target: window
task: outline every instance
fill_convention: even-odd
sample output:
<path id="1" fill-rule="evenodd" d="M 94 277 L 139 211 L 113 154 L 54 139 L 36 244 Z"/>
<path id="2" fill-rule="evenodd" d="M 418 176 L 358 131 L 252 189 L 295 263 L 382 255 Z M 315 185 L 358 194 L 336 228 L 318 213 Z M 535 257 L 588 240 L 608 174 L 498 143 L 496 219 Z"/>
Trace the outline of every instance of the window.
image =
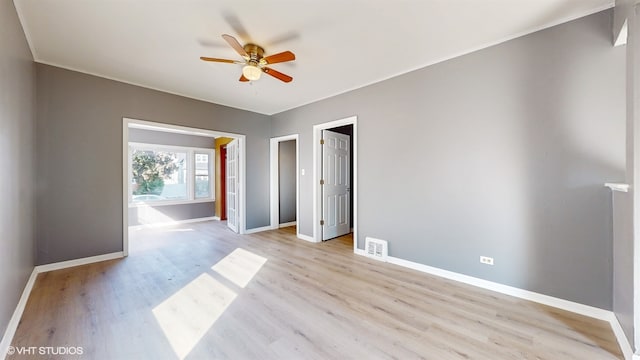
<path id="1" fill-rule="evenodd" d="M 129 160 L 131 182 L 130 191 L 130 204 L 149 203 L 183 203 L 213 200 L 213 183 L 212 179 L 213 159 L 213 150 L 195 148 L 135 143 L 130 143 Z"/>
<path id="2" fill-rule="evenodd" d="M 209 154 L 196 152 L 195 155 L 195 199 L 208 198 L 212 197 L 211 188 L 212 190 L 211 181 L 211 158 Z"/>

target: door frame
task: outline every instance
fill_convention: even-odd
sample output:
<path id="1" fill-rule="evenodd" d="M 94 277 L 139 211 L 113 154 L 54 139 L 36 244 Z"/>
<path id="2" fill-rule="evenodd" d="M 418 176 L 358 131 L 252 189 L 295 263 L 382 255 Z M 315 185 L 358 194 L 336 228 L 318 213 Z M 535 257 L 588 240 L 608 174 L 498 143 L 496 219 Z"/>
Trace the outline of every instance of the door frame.
<path id="1" fill-rule="evenodd" d="M 220 187 L 220 213 L 219 220 L 223 221 L 227 220 L 226 191 L 226 152 L 227 154 L 226 144 L 219 146 L 219 158 L 221 163 L 220 166 L 219 178 L 215 181 L 219 181 Z"/>
<path id="2" fill-rule="evenodd" d="M 322 145 L 322 174 L 321 178 L 324 182 L 321 187 L 322 196 L 321 217 L 325 222 L 321 232 L 322 241 L 330 240 L 348 234 L 352 232 L 351 221 L 351 175 L 350 171 L 351 165 L 351 135 L 333 131 L 332 129 L 325 129 L 321 131 L 324 142 Z M 347 142 L 345 168 L 340 167 L 341 162 L 334 158 L 333 161 L 329 161 L 332 157 L 330 153 L 336 154 L 340 152 L 339 146 L 328 146 L 332 143 L 332 139 L 339 141 L 343 140 Z M 331 208 L 329 199 L 332 193 L 340 197 L 341 191 L 336 192 L 336 187 L 344 187 L 344 195 L 346 198 L 345 209 Z M 344 169 L 346 173 L 347 184 L 343 186 L 339 186 L 336 178 L 330 179 L 331 173 L 338 174 L 342 171 L 337 168 Z M 346 226 L 340 223 L 338 216 L 344 210 L 346 214 Z M 336 207 L 340 207 L 338 199 L 334 199 Z M 335 221 L 335 226 L 331 226 L 331 221 Z M 338 145 L 337 141 L 334 145 Z"/>
<path id="3" fill-rule="evenodd" d="M 294 140 L 296 141 L 296 195 L 296 223 L 299 224 L 299 150 L 299 134 L 293 134 L 289 135 L 276 137 L 270 139 L 270 221 L 270 229 L 278 229 L 280 224 L 279 219 L 279 142 Z M 296 226 L 296 233 L 299 238 L 300 236 L 300 227 Z"/>
<path id="4" fill-rule="evenodd" d="M 357 253 L 358 247 L 358 192 L 359 188 L 357 180 L 358 178 L 358 167 L 357 116 L 350 117 L 315 125 L 313 127 L 313 225 L 313 238 L 314 242 L 322 242 L 320 222 L 322 214 L 322 191 L 319 185 L 322 174 L 322 154 L 320 140 L 322 136 L 322 130 L 329 130 L 329 129 L 346 125 L 353 125 L 352 141 L 353 145 L 353 176 L 351 180 L 351 189 L 353 192 L 353 223 L 351 224 L 353 228 L 354 249 L 354 253 Z"/>
<path id="5" fill-rule="evenodd" d="M 123 255 L 128 257 L 129 247 L 129 211 L 128 206 L 129 198 L 128 194 L 131 172 L 129 166 L 129 127 L 139 128 L 174 133 L 196 135 L 215 138 L 216 137 L 226 137 L 233 138 L 238 140 L 239 160 L 238 217 L 238 227 L 240 235 L 246 233 L 246 146 L 246 136 L 241 134 L 224 132 L 206 129 L 156 122 L 123 117 L 122 130 L 122 176 L 123 186 L 122 190 L 123 212 Z"/>
<path id="6" fill-rule="evenodd" d="M 224 204 L 227 210 L 227 228 L 236 233 L 240 233 L 240 218 L 239 214 L 240 200 L 239 189 L 240 191 L 239 180 L 239 155 L 240 151 L 239 146 L 240 142 L 238 139 L 234 139 L 225 145 L 227 145 L 227 156 L 224 164 L 226 171 L 224 181 L 226 185 L 226 193 L 227 195 L 225 204 Z M 229 209 L 231 201 L 232 203 L 234 207 L 233 212 L 234 214 L 233 221 L 229 222 Z M 234 183 L 233 201 L 229 200 L 229 184 Z M 230 152 L 233 154 L 233 165 L 230 166 L 228 151 L 231 144 L 234 151 Z M 229 181 L 230 173 L 233 173 L 233 181 Z M 233 172 L 229 170 L 233 168 Z"/>

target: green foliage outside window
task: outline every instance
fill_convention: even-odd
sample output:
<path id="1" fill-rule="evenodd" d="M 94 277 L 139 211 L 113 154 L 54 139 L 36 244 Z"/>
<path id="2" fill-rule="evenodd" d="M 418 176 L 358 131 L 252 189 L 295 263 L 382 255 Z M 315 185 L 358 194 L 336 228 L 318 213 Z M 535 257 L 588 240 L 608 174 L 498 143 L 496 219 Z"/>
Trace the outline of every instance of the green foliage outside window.
<path id="1" fill-rule="evenodd" d="M 132 170 L 133 180 L 136 186 L 134 186 L 133 195 L 142 195 L 149 194 L 160 195 L 164 187 L 164 180 L 170 178 L 179 168 L 184 160 L 176 161 L 176 154 L 167 152 L 157 152 L 136 150 L 133 155 L 132 160 Z"/>

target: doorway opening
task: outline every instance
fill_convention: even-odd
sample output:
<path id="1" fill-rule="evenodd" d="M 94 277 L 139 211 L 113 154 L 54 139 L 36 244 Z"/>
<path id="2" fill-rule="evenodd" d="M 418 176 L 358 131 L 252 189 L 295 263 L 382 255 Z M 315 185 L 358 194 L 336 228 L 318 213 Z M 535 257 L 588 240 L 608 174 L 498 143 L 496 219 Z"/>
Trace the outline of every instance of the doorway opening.
<path id="1" fill-rule="evenodd" d="M 235 199 L 232 193 L 231 199 L 232 203 L 228 202 L 229 198 L 229 191 L 234 189 L 229 189 L 227 185 L 230 179 L 229 174 L 233 179 L 233 171 L 230 175 L 228 165 L 229 160 L 228 153 L 229 148 L 231 145 L 231 149 L 235 149 L 233 141 L 234 141 L 234 137 L 222 136 L 216 138 L 214 146 L 215 150 L 215 158 L 216 162 L 215 167 L 215 173 L 216 185 L 215 189 L 216 199 L 220 199 L 215 204 L 215 218 L 224 221 L 229 221 L 228 215 L 229 207 L 235 207 Z"/>
<path id="2" fill-rule="evenodd" d="M 270 139 L 271 184 L 270 201 L 271 206 L 270 211 L 270 228 L 275 229 L 283 227 L 296 226 L 296 233 L 299 238 L 300 234 L 298 223 L 299 214 L 299 149 L 298 134 L 294 134 Z"/>
<path id="3" fill-rule="evenodd" d="M 341 235 L 345 232 L 353 232 L 353 239 L 354 252 L 356 252 L 358 239 L 357 231 L 357 115 L 347 118 L 313 126 L 313 157 L 314 161 L 313 176 L 313 241 L 320 242 Z"/>
<path id="4" fill-rule="evenodd" d="M 242 235 L 246 232 L 245 165 L 245 135 L 132 119 L 123 118 L 123 253 L 126 257 L 129 252 L 129 227 L 137 228 L 152 227 L 217 219 L 216 205 L 226 209 L 225 215 L 229 229 Z M 220 160 L 220 153 L 214 145 L 219 140 L 230 139 L 226 144 L 226 154 L 233 148 L 233 162 L 226 164 Z M 155 186 L 155 192 L 151 191 L 149 195 L 139 195 L 141 188 L 146 190 L 151 185 Z M 218 176 L 218 167 L 224 168 L 225 178 Z M 229 199 L 233 199 L 233 204 L 225 205 Z M 149 180 L 149 174 L 154 175 L 154 181 Z M 224 197 L 218 190 L 225 189 Z M 193 146 L 194 141 L 201 145 Z M 138 171 L 134 174 L 134 165 Z"/>

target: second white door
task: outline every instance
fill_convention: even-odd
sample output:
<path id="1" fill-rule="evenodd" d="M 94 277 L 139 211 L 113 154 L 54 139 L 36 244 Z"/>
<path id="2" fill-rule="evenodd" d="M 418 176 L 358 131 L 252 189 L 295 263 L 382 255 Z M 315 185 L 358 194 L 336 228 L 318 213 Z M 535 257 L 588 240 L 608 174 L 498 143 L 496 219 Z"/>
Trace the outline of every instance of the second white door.
<path id="1" fill-rule="evenodd" d="M 239 168 L 238 153 L 238 141 L 237 139 L 227 143 L 226 176 L 226 188 L 227 224 L 230 229 L 238 234 L 238 172 Z"/>
<path id="2" fill-rule="evenodd" d="M 327 130 L 322 130 L 322 137 L 323 142 L 322 149 L 322 177 L 321 181 L 322 195 L 322 210 L 323 216 L 321 224 L 323 241 L 344 235 L 350 233 L 350 136 Z"/>

